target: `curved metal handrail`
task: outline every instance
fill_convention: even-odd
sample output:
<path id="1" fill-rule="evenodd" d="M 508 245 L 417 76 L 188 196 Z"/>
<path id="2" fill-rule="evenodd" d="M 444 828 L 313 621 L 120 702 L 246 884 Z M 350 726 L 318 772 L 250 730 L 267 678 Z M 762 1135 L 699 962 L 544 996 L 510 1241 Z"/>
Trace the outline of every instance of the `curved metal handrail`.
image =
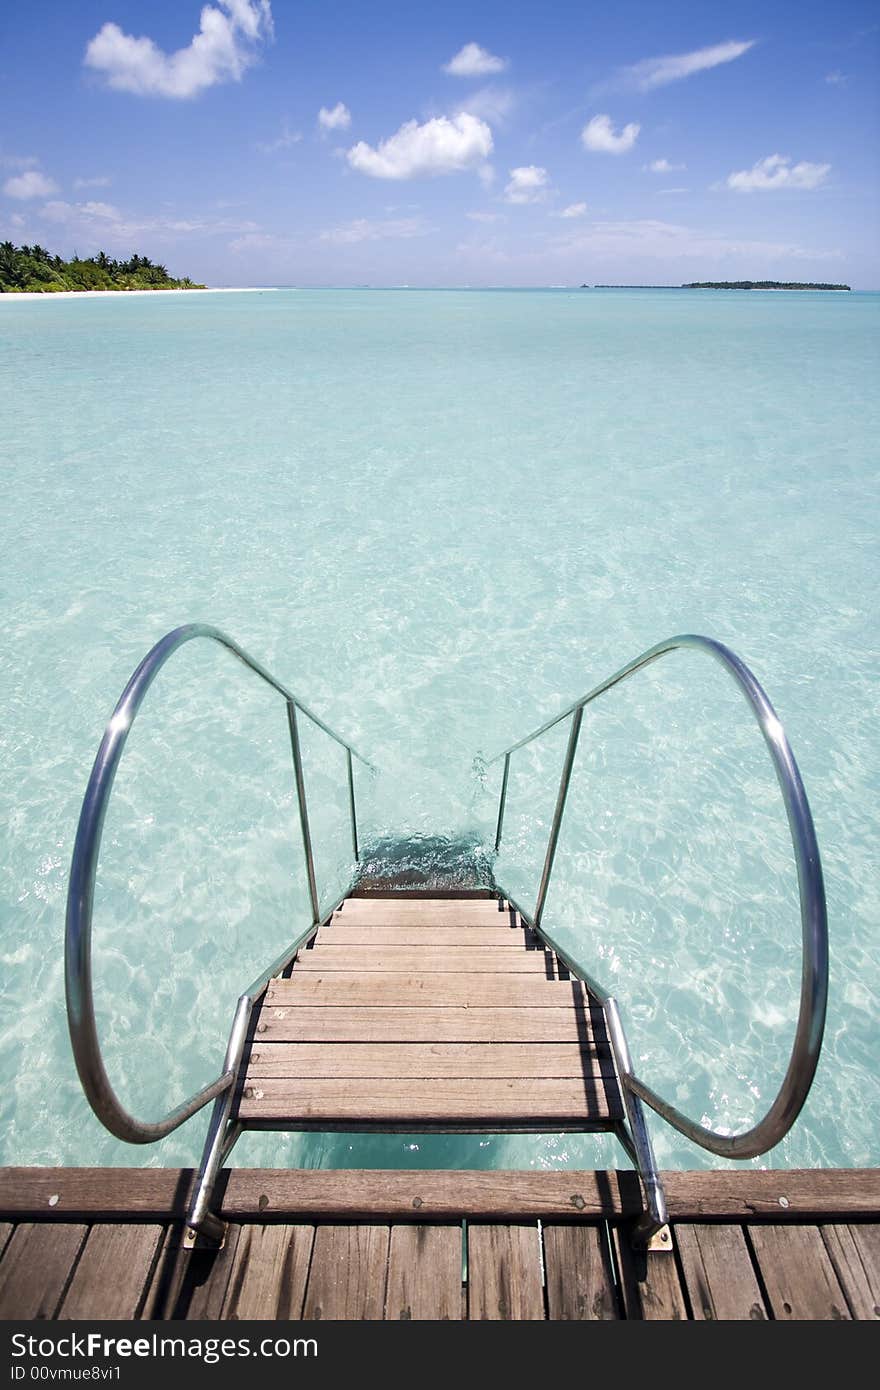
<path id="1" fill-rule="evenodd" d="M 86 789 L 75 838 L 68 892 L 65 935 L 65 981 L 68 1024 L 76 1067 L 86 1095 L 97 1116 L 114 1136 L 132 1143 L 151 1143 L 165 1136 L 234 1084 L 236 1070 L 227 1063 L 218 1077 L 156 1123 L 142 1122 L 128 1113 L 115 1094 L 104 1067 L 95 1019 L 91 964 L 91 934 L 96 874 L 103 828 L 113 783 L 131 727 L 147 692 L 161 669 L 178 648 L 194 638 L 206 638 L 220 643 L 285 699 L 287 705 L 314 917 L 319 917 L 303 788 L 295 714 L 297 709 L 347 751 L 352 830 L 356 857 L 357 841 L 351 762 L 353 756 L 373 771 L 373 766 L 232 639 L 214 626 L 190 623 L 167 633 L 146 655 L 129 680 L 106 727 Z M 255 996 L 269 977 L 264 973 L 248 993 Z M 276 966 L 284 966 L 294 950 L 293 946 Z M 301 944 L 317 927 L 316 921 L 297 944 Z"/>
<path id="2" fill-rule="evenodd" d="M 572 727 L 534 916 L 522 913 L 539 930 L 573 764 L 583 709 L 595 698 L 667 653 L 683 647 L 705 652 L 721 663 L 745 697 L 757 721 L 771 758 L 784 802 L 795 855 L 802 927 L 802 970 L 798 1019 L 789 1063 L 776 1097 L 760 1121 L 739 1135 L 724 1135 L 688 1118 L 632 1073 L 623 1079 L 627 1087 L 687 1138 L 713 1153 L 728 1158 L 746 1159 L 762 1154 L 782 1140 L 801 1111 L 813 1081 L 821 1049 L 827 1006 L 828 978 L 827 912 L 820 856 L 812 816 L 800 773 L 784 728 L 763 688 L 743 661 L 724 644 L 704 636 L 684 634 L 659 643 L 613 674 L 560 714 L 488 761 L 487 765 L 505 758 L 495 850 L 500 844 L 511 754 L 572 715 Z M 588 977 L 587 982 L 603 1003 L 611 996 Z M 560 948 L 542 933 L 558 952 Z M 571 967 L 570 956 L 562 956 Z"/>

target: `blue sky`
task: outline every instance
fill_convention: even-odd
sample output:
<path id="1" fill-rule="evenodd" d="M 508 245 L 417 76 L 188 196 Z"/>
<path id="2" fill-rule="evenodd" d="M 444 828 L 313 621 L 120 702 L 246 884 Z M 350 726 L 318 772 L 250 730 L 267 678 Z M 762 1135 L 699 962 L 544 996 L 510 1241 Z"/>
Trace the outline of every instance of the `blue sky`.
<path id="1" fill-rule="evenodd" d="M 844 281 L 860 288 L 880 288 L 878 236 L 878 114 L 880 23 L 874 3 L 713 3 L 709 0 L 621 0 L 612 8 L 555 0 L 540 6 L 448 0 L 442 7 L 364 0 L 216 0 L 202 9 L 190 0 L 34 0 L 0 14 L 0 237 L 80 254 L 145 252 L 179 273 L 214 284 L 468 284 L 677 283 L 689 279 L 744 277 Z"/>

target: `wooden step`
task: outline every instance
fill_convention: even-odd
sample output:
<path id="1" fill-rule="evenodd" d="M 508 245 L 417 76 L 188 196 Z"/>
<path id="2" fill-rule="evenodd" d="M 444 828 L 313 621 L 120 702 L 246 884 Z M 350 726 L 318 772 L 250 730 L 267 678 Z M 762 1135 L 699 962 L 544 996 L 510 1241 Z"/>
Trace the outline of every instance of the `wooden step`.
<path id="1" fill-rule="evenodd" d="M 478 948 L 473 947 L 455 948 L 434 945 L 416 946 L 358 946 L 325 944 L 321 942 L 314 949 L 301 951 L 293 973 L 338 971 L 357 972 L 455 973 L 504 974 L 511 973 L 536 974 L 546 979 L 568 978 L 567 971 L 558 965 L 552 952 L 546 949 L 529 949 L 513 946 Z"/>
<path id="2" fill-rule="evenodd" d="M 429 924 L 418 921 L 408 924 L 396 924 L 365 922 L 351 925 L 335 917 L 332 922 L 320 928 L 315 938 L 316 945 L 367 945 L 471 947 L 513 946 L 522 948 L 538 946 L 541 940 L 533 933 L 520 927 L 500 926 L 456 926 Z"/>
<path id="3" fill-rule="evenodd" d="M 362 1006 L 355 1009 L 297 1004 L 264 1007 L 258 1016 L 254 1044 L 265 1042 L 366 1042 L 387 1044 L 393 1042 L 516 1042 L 525 1050 L 535 1043 L 559 1043 L 608 1044 L 602 1013 L 569 1003 L 567 1007 L 552 1008 L 444 1007 L 390 1007 Z"/>
<path id="4" fill-rule="evenodd" d="M 296 1129 L 299 1124 L 409 1128 L 428 1126 L 524 1127 L 536 1130 L 566 1125 L 590 1131 L 610 1127 L 623 1113 L 615 1079 L 583 1076 L 576 1078 L 490 1078 L 372 1079 L 352 1086 L 350 1078 L 298 1078 L 293 1086 L 289 1078 L 264 1078 L 246 1086 L 239 1104 L 238 1119 L 253 1127 Z"/>
<path id="5" fill-rule="evenodd" d="M 291 978 L 272 981 L 265 995 L 266 1007 L 302 1004 L 351 1009 L 365 1006 L 397 1008 L 401 1007 L 534 1008 L 586 1004 L 586 994 L 580 981 L 547 980 L 543 975 L 516 976 L 511 974 L 485 973 L 481 975 L 419 972 L 350 972 L 339 970 L 301 971 L 295 968 Z"/>
<path id="6" fill-rule="evenodd" d="M 384 1043 L 381 1047 L 370 1043 L 259 1043 L 255 1043 L 247 1063 L 247 1083 L 259 1078 L 282 1077 L 301 1079 L 327 1077 L 374 1078 L 471 1078 L 490 1077 L 569 1078 L 615 1074 L 609 1050 L 577 1044 L 535 1044 L 525 1050 L 520 1043 Z"/>
<path id="7" fill-rule="evenodd" d="M 416 923 L 442 925 L 517 925 L 521 920 L 513 910 L 492 899 L 474 900 L 411 899 L 399 901 L 383 898 L 371 899 L 348 899 L 333 917 L 333 922 L 356 924 L 366 922 L 411 924 Z"/>

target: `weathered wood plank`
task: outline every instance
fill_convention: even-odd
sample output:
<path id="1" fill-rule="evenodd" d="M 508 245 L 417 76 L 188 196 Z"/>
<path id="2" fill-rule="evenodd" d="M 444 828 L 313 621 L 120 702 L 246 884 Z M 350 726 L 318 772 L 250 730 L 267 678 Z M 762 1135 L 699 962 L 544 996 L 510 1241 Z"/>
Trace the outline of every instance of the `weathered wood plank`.
<path id="1" fill-rule="evenodd" d="M 638 1182 L 629 1171 L 508 1171 L 308 1170 L 239 1168 L 222 1172 L 218 1186 L 227 1220 L 257 1220 L 265 1207 L 269 1220 L 290 1217 L 360 1216 L 376 1212 L 396 1221 L 407 1215 L 416 1196 L 422 1205 L 422 1218 L 476 1216 L 508 1220 L 519 1214 L 548 1219 L 580 1214 L 584 1219 L 629 1217 L 641 1208 Z M 739 1170 L 669 1171 L 661 1173 L 673 1221 L 803 1221 L 858 1220 L 880 1222 L 880 1169 Z M 66 1222 L 100 1219 L 184 1220 L 194 1181 L 193 1169 L 0 1167 L 0 1214 L 13 1221 Z M 874 1227 L 858 1226 L 859 1238 L 867 1241 Z M 16 1230 L 3 1264 L 20 1235 Z M 783 1194 L 788 1206 L 778 1206 Z"/>
<path id="2" fill-rule="evenodd" d="M 647 1252 L 632 1249 L 630 1230 L 617 1224 L 612 1229 L 612 1237 L 620 1278 L 620 1284 L 626 1318 L 642 1320 L 688 1320 L 688 1308 L 673 1252 Z"/>
<path id="3" fill-rule="evenodd" d="M 494 1225 L 468 1224 L 468 1313 L 471 1320 L 543 1320 L 545 1316 L 541 1276 L 540 1241 L 537 1225 Z"/>
<path id="4" fill-rule="evenodd" d="M 327 1077 L 374 1078 L 463 1078 L 496 1077 L 541 1079 L 615 1076 L 612 1056 L 573 1044 L 551 1044 L 397 1043 L 374 1044 L 368 1043 L 260 1043 L 252 1049 L 247 1068 L 247 1084 L 269 1077 L 301 1079 Z"/>
<path id="5" fill-rule="evenodd" d="M 228 1224 L 223 1248 L 216 1249 L 207 1242 L 201 1243 L 191 1250 L 183 1248 L 184 1224 L 177 1222 L 167 1230 L 160 1254 L 154 1268 L 140 1317 L 145 1320 L 163 1320 L 182 1319 L 216 1321 L 220 1318 L 234 1262 L 239 1239 L 244 1228 L 233 1223 Z"/>
<path id="6" fill-rule="evenodd" d="M 880 1316 L 880 1226 L 849 1226 L 840 1224 L 821 1226 L 821 1233 L 853 1318 L 861 1320 L 877 1320 Z"/>
<path id="7" fill-rule="evenodd" d="M 598 1011 L 574 1006 L 571 1002 L 563 1008 L 530 1008 L 418 1007 L 412 1008 L 362 1007 L 351 1009 L 301 1005 L 264 1006 L 259 1014 L 255 1037 L 257 1042 L 444 1042 L 550 1042 L 589 1043 L 594 1037 L 608 1044 L 604 1021 Z"/>
<path id="8" fill-rule="evenodd" d="M 331 919 L 333 923 L 340 922 L 370 921 L 383 923 L 421 921 L 428 923 L 464 925 L 472 924 L 513 923 L 518 924 L 521 920 L 513 910 L 492 899 L 425 899 L 349 898 Z"/>
<path id="9" fill-rule="evenodd" d="M 298 1320 L 302 1312 L 314 1238 L 314 1227 L 310 1225 L 289 1225 L 243 1226 L 234 1257 L 225 1297 L 220 1315 L 221 1319 L 263 1319 Z"/>
<path id="10" fill-rule="evenodd" d="M 239 1105 L 239 1118 L 244 1122 L 289 1120 L 294 1129 L 298 1120 L 375 1124 L 491 1122 L 534 1125 L 583 1122 L 585 1126 L 603 1125 L 623 1115 L 616 1079 L 583 1077 L 575 1078 L 437 1078 L 371 1079 L 370 1085 L 352 1086 L 349 1078 L 261 1078 L 246 1087 Z"/>
<path id="11" fill-rule="evenodd" d="M 158 1225 L 120 1224 L 92 1225 L 57 1316 L 61 1320 L 115 1320 L 135 1318 L 148 1293 L 153 1266 L 165 1231 Z"/>
<path id="12" fill-rule="evenodd" d="M 538 950 L 545 949 L 535 934 L 524 929 L 507 926 L 479 926 L 463 927 L 443 925 L 362 923 L 354 925 L 345 923 L 340 920 L 320 929 L 315 938 L 316 947 L 325 945 L 394 946 L 465 948 L 513 947 Z"/>
<path id="13" fill-rule="evenodd" d="M 14 1225 L 10 1222 L 0 1222 L 0 1257 L 1 1257 L 14 1231 Z"/>
<path id="14" fill-rule="evenodd" d="M 388 1264 L 388 1279 L 385 1306 L 386 1320 L 460 1320 L 462 1316 L 462 1234 L 460 1226 L 395 1225 L 391 1228 Z"/>
<path id="15" fill-rule="evenodd" d="M 375 1320 L 384 1318 L 384 1311 L 389 1242 L 389 1227 L 385 1225 L 327 1225 L 316 1228 L 304 1310 L 304 1319 L 340 1320 L 344 1319 Z"/>
<path id="16" fill-rule="evenodd" d="M 767 1313 L 742 1228 L 736 1225 L 713 1225 L 696 1224 L 678 1226 L 675 1233 L 693 1316 L 696 1320 L 766 1320 Z"/>
<path id="17" fill-rule="evenodd" d="M 88 1231 L 87 1226 L 79 1224 L 47 1224 L 18 1224 L 9 1242 L 0 1265 L 0 1319 L 9 1320 L 51 1319 L 55 1317 Z"/>
<path id="18" fill-rule="evenodd" d="M 848 1320 L 851 1316 L 841 1287 L 819 1229 L 810 1225 L 794 1226 L 756 1225 L 748 1231 L 774 1318 L 778 1320 Z"/>
<path id="19" fill-rule="evenodd" d="M 607 1232 L 604 1225 L 579 1224 L 565 1225 L 543 1224 L 543 1239 L 548 1315 L 551 1320 L 613 1320 L 619 1317 L 614 1281 L 610 1263 Z"/>
<path id="20" fill-rule="evenodd" d="M 320 944 L 313 949 L 300 952 L 294 968 L 296 972 L 317 971 L 400 973 L 411 975 L 433 973 L 478 973 L 483 976 L 514 973 L 536 975 L 546 979 L 568 978 L 566 973 L 549 950 L 526 950 L 515 945 L 459 948 L 429 945 L 422 946 L 372 945 L 363 946 Z"/>
<path id="21" fill-rule="evenodd" d="M 264 1009 L 296 1005 L 324 1006 L 349 1010 L 362 1007 L 460 1007 L 475 1008 L 564 1007 L 586 1000 L 579 981 L 561 981 L 532 976 L 411 973 L 301 972 L 295 969 L 290 978 L 273 981 L 267 991 Z"/>

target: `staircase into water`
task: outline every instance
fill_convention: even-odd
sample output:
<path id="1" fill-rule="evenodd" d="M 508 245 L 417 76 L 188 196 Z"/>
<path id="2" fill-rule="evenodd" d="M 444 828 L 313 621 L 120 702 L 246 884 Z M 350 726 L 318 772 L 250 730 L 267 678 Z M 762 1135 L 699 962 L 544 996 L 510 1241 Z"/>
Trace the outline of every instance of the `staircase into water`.
<path id="1" fill-rule="evenodd" d="M 513 900 L 499 883 L 485 889 L 455 883 L 417 890 L 356 872 L 341 899 L 325 905 L 317 881 L 298 722 L 305 717 L 345 750 L 353 862 L 361 862 L 353 765 L 368 761 L 227 635 L 206 625 L 187 625 L 168 634 L 149 652 L 132 676 L 107 726 L 85 794 L 73 853 L 66 921 L 66 993 L 71 1042 L 82 1086 L 97 1117 L 117 1137 L 139 1145 L 161 1139 L 209 1103 L 213 1108 L 189 1212 L 187 1244 L 225 1239 L 214 1188 L 224 1164 L 244 1130 L 481 1133 L 607 1132 L 616 1136 L 641 1185 L 642 1207 L 629 1232 L 634 1245 L 671 1251 L 665 1194 L 655 1162 L 646 1116 L 648 1108 L 692 1141 L 725 1158 L 751 1158 L 777 1145 L 798 1117 L 812 1083 L 824 1031 L 828 976 L 827 917 L 819 852 L 807 797 L 784 728 L 756 678 L 735 654 L 713 639 L 686 634 L 660 643 L 599 684 L 575 704 L 492 759 L 502 767 L 494 850 L 501 847 L 511 758 L 523 747 L 568 720 L 568 738 L 535 903 L 527 908 Z M 668 653 L 684 646 L 720 661 L 753 711 L 775 770 L 786 810 L 797 871 L 802 930 L 802 972 L 799 1014 L 790 1060 L 778 1093 L 763 1117 L 738 1136 L 717 1132 L 685 1116 L 636 1075 L 618 1003 L 543 927 L 543 915 L 585 711 L 591 702 Z M 218 1077 L 159 1121 L 143 1122 L 125 1111 L 106 1073 L 97 1036 L 91 973 L 92 914 L 102 831 L 114 779 L 131 725 L 156 674 L 183 644 L 199 637 L 219 642 L 285 701 L 312 921 L 240 996 L 225 1055 Z"/>

